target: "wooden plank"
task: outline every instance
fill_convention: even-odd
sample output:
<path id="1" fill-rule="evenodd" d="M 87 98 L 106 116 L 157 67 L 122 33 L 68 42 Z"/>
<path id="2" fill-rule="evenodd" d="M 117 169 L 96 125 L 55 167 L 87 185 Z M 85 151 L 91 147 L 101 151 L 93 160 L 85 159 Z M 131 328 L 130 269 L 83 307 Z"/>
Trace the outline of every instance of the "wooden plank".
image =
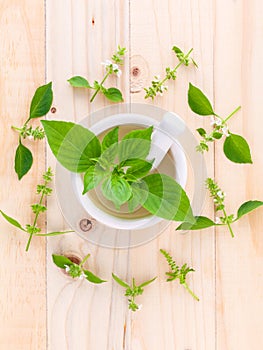
<path id="1" fill-rule="evenodd" d="M 158 273 L 161 277 L 145 294 L 141 299 L 143 308 L 139 315 L 132 317 L 130 328 L 131 336 L 126 345 L 128 349 L 215 349 L 215 316 L 214 312 L 215 296 L 214 273 L 215 263 L 213 230 L 208 230 L 204 233 L 195 232 L 182 235 L 174 232 L 175 225 L 170 225 L 168 229 L 157 239 L 144 246 L 131 251 L 131 258 L 132 274 L 141 278 L 150 277 Z M 194 56 L 199 65 L 199 69 L 189 68 L 183 68 L 178 71 L 178 77 L 176 82 L 168 82 L 169 90 L 163 97 L 157 97 L 154 101 L 154 105 L 179 114 L 193 131 L 203 125 L 203 119 L 195 116 L 191 113 L 187 104 L 187 90 L 189 81 L 199 86 L 213 99 L 213 23 L 214 10 L 211 2 L 205 1 L 136 1 L 131 1 L 131 71 L 133 75 L 131 80 L 132 102 L 145 102 L 153 104 L 150 100 L 144 100 L 144 92 L 141 87 L 149 86 L 154 75 L 158 74 L 163 75 L 166 67 L 173 67 L 177 64 L 175 56 L 171 50 L 172 46 L 176 45 L 185 50 L 195 47 Z M 196 272 L 190 279 L 190 284 L 202 300 L 199 303 L 193 300 L 182 287 L 176 284 L 166 284 L 164 274 L 167 268 L 163 258 L 159 253 L 159 248 L 164 248 L 173 253 L 180 265 L 186 262 L 195 268 Z M 213 148 L 206 157 L 209 176 L 213 176 Z M 212 206 L 207 206 L 204 211 L 209 215 L 213 215 Z M 209 126 L 207 119 L 204 125 Z"/>
<path id="2" fill-rule="evenodd" d="M 263 191 L 261 185 L 263 164 L 262 151 L 262 137 L 261 132 L 263 124 L 260 113 L 262 102 L 261 92 L 263 87 L 260 67 L 263 59 L 262 39 L 263 31 L 262 17 L 263 13 L 263 3 L 259 0 L 255 0 L 248 2 L 217 1 L 216 10 L 215 71 L 215 92 L 216 110 L 226 116 L 235 106 L 242 105 L 241 112 L 234 116 L 229 123 L 232 132 L 243 135 L 248 141 L 252 150 L 253 165 L 240 165 L 229 162 L 224 156 L 220 144 L 216 152 L 216 177 L 227 194 L 227 207 L 230 213 L 235 212 L 240 204 L 250 199 L 263 199 Z M 263 349 L 263 337 L 261 329 L 263 311 L 262 292 L 262 274 L 263 252 L 262 237 L 263 211 L 260 209 L 248 216 L 243 218 L 233 226 L 236 237 L 232 240 L 227 230 L 218 230 L 217 235 L 217 349 Z"/>
<path id="3" fill-rule="evenodd" d="M 30 205 L 36 201 L 35 187 L 40 180 L 45 165 L 44 148 L 44 142 L 31 143 L 26 141 L 26 145 L 31 148 L 34 155 L 34 164 L 29 173 L 19 182 L 14 171 L 14 156 L 18 141 L 18 135 L 11 131 L 11 125 L 21 126 L 27 117 L 32 96 L 36 88 L 44 82 L 44 2 L 31 0 L 22 1 L 16 0 L 8 1 L 2 0 L 0 6 L 0 50 L 1 54 L 0 65 L 0 74 L 1 98 L 0 109 L 1 121 L 0 135 L 2 160 L 0 166 L 1 185 L 0 200 L 0 208 L 25 224 L 32 221 L 32 213 Z M 1 218 L 0 223 L 0 241 L 2 256 L 2 262 L 0 268 L 0 324 L 0 348 L 13 350 L 46 349 L 46 305 L 45 282 L 45 239 L 33 239 L 29 253 L 25 253 L 25 247 L 28 237 L 12 227 Z M 42 222 L 43 230 L 45 227 L 44 222 Z"/>
<path id="4" fill-rule="evenodd" d="M 125 319 L 127 312 L 125 300 L 121 296 L 123 291 L 110 282 L 100 286 L 91 285 L 87 281 L 75 282 L 63 275 L 53 264 L 50 257 L 52 253 L 69 253 L 81 257 L 90 252 L 92 256 L 89 261 L 90 269 L 110 281 L 112 272 L 118 267 L 118 272 L 126 274 L 129 264 L 129 251 L 116 251 L 91 245 L 74 234 L 48 240 L 48 264 L 47 268 L 48 298 L 48 317 L 49 349 L 121 349 L 125 332 Z M 82 0 L 77 2 L 61 0 L 54 1 L 47 0 L 47 73 L 48 79 L 53 81 L 56 98 L 55 102 L 57 113 L 48 117 L 58 119 L 79 121 L 90 113 L 108 104 L 103 97 L 97 96 L 93 103 L 89 103 L 89 92 L 73 90 L 65 80 L 74 75 L 82 75 L 88 77 L 91 82 L 96 79 L 101 80 L 103 76 L 103 68 L 100 63 L 111 56 L 118 44 L 129 47 L 128 37 L 129 19 L 128 1 L 88 1 Z M 49 229 L 66 227 L 55 199 L 51 199 L 49 203 L 48 224 Z M 118 85 L 124 93 L 124 97 L 128 97 L 129 73 L 128 58 L 123 71 L 121 83 L 114 78 L 110 82 Z M 48 163 L 55 166 L 54 158 L 49 154 Z"/>

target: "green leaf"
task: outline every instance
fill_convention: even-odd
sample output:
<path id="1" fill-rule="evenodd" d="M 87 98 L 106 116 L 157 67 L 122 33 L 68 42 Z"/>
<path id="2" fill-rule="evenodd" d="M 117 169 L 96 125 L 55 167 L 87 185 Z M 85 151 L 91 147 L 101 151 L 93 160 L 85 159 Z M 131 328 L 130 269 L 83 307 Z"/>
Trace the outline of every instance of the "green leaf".
<path id="1" fill-rule="evenodd" d="M 30 119 L 41 117 L 48 113 L 50 109 L 53 99 L 52 82 L 51 82 L 47 84 L 39 87 L 36 91 L 31 102 L 30 111 Z"/>
<path id="2" fill-rule="evenodd" d="M 173 46 L 172 50 L 177 54 L 183 54 L 182 50 L 179 48 L 175 46 Z"/>
<path id="3" fill-rule="evenodd" d="M 206 217 L 202 216 L 196 216 L 195 219 L 196 221 L 193 223 L 184 222 L 175 229 L 177 230 L 198 230 L 210 227 L 216 225 L 213 221 Z"/>
<path id="4" fill-rule="evenodd" d="M 130 174 L 139 179 L 148 174 L 152 167 L 153 161 L 151 162 L 140 159 L 129 159 L 125 161 L 121 164 L 125 167 L 128 166 L 128 168 L 126 172 L 126 174 Z"/>
<path id="5" fill-rule="evenodd" d="M 46 236 L 44 237 L 55 236 L 65 234 L 75 232 L 71 230 L 68 231 L 58 231 L 46 233 L 40 234 L 35 234 L 35 236 Z"/>
<path id="6" fill-rule="evenodd" d="M 19 181 L 28 171 L 29 171 L 32 165 L 33 161 L 33 157 L 31 151 L 20 142 L 16 150 L 15 159 L 15 172 L 17 173 Z"/>
<path id="7" fill-rule="evenodd" d="M 84 78 L 80 76 L 75 76 L 67 80 L 70 84 L 71 86 L 81 88 L 92 88 L 88 81 Z"/>
<path id="8" fill-rule="evenodd" d="M 71 122 L 42 120 L 41 123 L 43 124 L 49 145 L 54 155 L 61 164 L 70 171 L 79 173 L 80 172 L 85 172 L 90 166 L 94 164 L 93 158 L 99 157 L 101 153 L 101 147 L 98 138 L 89 130 L 80 125 Z"/>
<path id="9" fill-rule="evenodd" d="M 107 172 L 100 167 L 100 166 L 96 164 L 97 165 L 90 166 L 84 175 L 84 184 L 83 195 L 89 191 L 94 188 L 102 181 L 105 176 L 107 176 Z"/>
<path id="10" fill-rule="evenodd" d="M 150 141 L 151 139 L 152 134 L 153 130 L 153 126 L 151 126 L 149 127 L 144 129 L 134 130 L 128 133 L 124 136 L 122 140 L 135 139 L 142 139 Z"/>
<path id="11" fill-rule="evenodd" d="M 118 143 L 118 137 L 119 127 L 115 127 L 107 133 L 104 137 L 102 141 L 102 151 L 104 151 L 114 144 L 117 143 Z"/>
<path id="12" fill-rule="evenodd" d="M 141 159 L 145 159 L 149 153 L 151 145 L 151 138 L 153 130 L 152 126 L 145 129 L 132 131 L 125 135 L 122 140 L 119 144 L 119 161 L 122 162 L 128 159 L 135 159 L 133 158 Z"/>
<path id="13" fill-rule="evenodd" d="M 2 215 L 9 223 L 23 231 L 26 232 L 26 231 L 21 225 L 18 221 L 11 217 L 7 215 L 1 210 L 0 211 L 0 212 Z"/>
<path id="14" fill-rule="evenodd" d="M 117 177 L 116 175 L 113 175 L 103 183 L 102 187 L 102 191 L 105 197 L 109 200 L 113 201 L 113 202 L 118 209 L 122 204 L 123 204 L 128 201 L 130 197 L 132 192 L 131 187 L 125 179 Z"/>
<path id="15" fill-rule="evenodd" d="M 128 202 L 128 206 L 129 212 L 133 212 L 140 204 L 146 200 L 147 195 L 146 193 L 141 191 L 140 185 L 137 183 L 133 183 L 131 184 L 132 194 Z"/>
<path id="16" fill-rule="evenodd" d="M 84 188 L 82 193 L 83 195 L 92 189 L 98 184 L 95 178 L 95 166 L 90 166 L 86 172 L 85 171 L 84 178 Z"/>
<path id="17" fill-rule="evenodd" d="M 233 162 L 238 163 L 252 163 L 251 155 L 249 146 L 247 142 L 242 136 L 235 134 L 231 134 L 225 139 L 223 149 L 225 154 L 227 158 Z"/>
<path id="18" fill-rule="evenodd" d="M 84 270 L 84 274 L 85 274 L 87 280 L 92 283 L 98 284 L 103 283 L 108 281 L 106 281 L 101 279 L 95 275 L 91 272 L 87 270 Z"/>
<path id="19" fill-rule="evenodd" d="M 69 266 L 74 264 L 73 263 L 70 259 L 69 259 L 66 257 L 62 255 L 58 255 L 52 254 L 52 257 L 54 264 L 60 268 L 65 269 L 65 265 Z"/>
<path id="20" fill-rule="evenodd" d="M 224 135 L 220 132 L 217 132 L 215 130 L 212 134 L 212 138 L 213 136 L 215 139 L 219 139 Z"/>
<path id="21" fill-rule="evenodd" d="M 207 97 L 205 96 L 201 90 L 190 83 L 189 82 L 188 99 L 188 104 L 192 111 L 199 115 L 204 115 L 202 116 L 211 115 L 215 115 L 215 113 L 211 104 Z"/>
<path id="22" fill-rule="evenodd" d="M 109 100 L 113 102 L 122 102 L 123 100 L 122 94 L 120 90 L 112 87 L 112 88 L 107 89 L 103 89 L 102 91 L 105 97 Z"/>
<path id="23" fill-rule="evenodd" d="M 242 204 L 239 208 L 237 214 L 237 219 L 239 219 L 244 215 L 250 212 L 263 205 L 263 202 L 261 201 L 255 200 L 251 200 Z"/>
<path id="24" fill-rule="evenodd" d="M 115 281 L 121 286 L 125 288 L 130 288 L 130 287 L 127 283 L 123 281 L 113 273 L 112 272 L 112 276 Z"/>
<path id="25" fill-rule="evenodd" d="M 139 284 L 139 288 L 142 288 L 148 285 L 157 279 L 157 275 L 156 277 L 150 280 L 145 282 L 140 285 Z"/>
<path id="26" fill-rule="evenodd" d="M 206 133 L 205 129 L 201 128 L 197 128 L 199 129 L 196 129 L 200 136 L 202 136 L 202 137 L 206 135 Z"/>
<path id="27" fill-rule="evenodd" d="M 143 198 L 141 205 L 151 213 L 157 216 L 168 220 L 181 221 L 194 222 L 194 219 L 189 199 L 183 188 L 171 177 L 163 174 L 152 174 L 143 178 L 140 187 L 142 192 L 147 199 Z"/>

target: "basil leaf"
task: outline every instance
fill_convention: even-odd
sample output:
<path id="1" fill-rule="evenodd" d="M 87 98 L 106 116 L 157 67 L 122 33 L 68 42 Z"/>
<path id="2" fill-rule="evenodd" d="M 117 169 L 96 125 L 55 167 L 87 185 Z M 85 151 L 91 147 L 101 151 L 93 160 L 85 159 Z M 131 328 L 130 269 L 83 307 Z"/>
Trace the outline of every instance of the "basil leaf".
<path id="1" fill-rule="evenodd" d="M 140 159 L 129 159 L 125 161 L 121 164 L 125 167 L 128 166 L 128 168 L 126 172 L 126 174 L 130 174 L 139 179 L 148 174 L 152 167 L 153 161 L 151 162 Z"/>
<path id="2" fill-rule="evenodd" d="M 129 212 L 133 212 L 140 204 L 141 203 L 145 201 L 147 196 L 145 193 L 146 192 L 142 192 L 139 184 L 137 183 L 133 183 L 131 184 L 132 194 L 128 202 L 128 206 Z"/>
<path id="3" fill-rule="evenodd" d="M 130 287 L 127 283 L 123 281 L 113 273 L 112 272 L 112 276 L 115 281 L 121 286 L 125 288 L 130 288 Z"/>
<path id="4" fill-rule="evenodd" d="M 179 48 L 175 46 L 173 46 L 172 50 L 177 54 L 183 54 L 182 50 Z"/>
<path id="5" fill-rule="evenodd" d="M 138 286 L 140 288 L 142 288 L 148 285 L 153 282 L 157 279 L 157 275 L 156 277 L 150 280 L 145 282 Z"/>
<path id="6" fill-rule="evenodd" d="M 193 223 L 194 219 L 189 199 L 186 194 L 183 188 L 172 178 L 166 175 L 162 174 L 152 174 L 143 178 L 140 187 L 146 198 L 140 204 L 151 213 L 159 217 L 169 220 L 181 221 L 185 221 Z"/>
<path id="7" fill-rule="evenodd" d="M 119 127 L 115 127 L 107 133 L 104 137 L 102 141 L 102 151 L 104 151 L 111 146 L 116 143 L 118 143 L 118 137 Z"/>
<path id="8" fill-rule="evenodd" d="M 92 283 L 98 284 L 106 282 L 107 281 L 103 280 L 96 276 L 91 272 L 87 270 L 84 270 L 84 274 L 85 274 L 87 280 Z"/>
<path id="9" fill-rule="evenodd" d="M 107 176 L 107 172 L 100 167 L 100 166 L 96 164 L 97 165 L 90 166 L 84 175 L 84 184 L 83 195 L 89 191 L 94 188 L 102 181 L 105 176 Z"/>
<path id="10" fill-rule="evenodd" d="M 141 159 L 145 159 L 149 153 L 151 145 L 151 138 L 153 130 L 152 126 L 145 129 L 132 131 L 125 135 L 120 143 L 118 148 L 119 160 L 121 162 L 125 161 L 128 159 L 132 159 L 136 158 Z"/>
<path id="11" fill-rule="evenodd" d="M 211 104 L 207 97 L 205 96 L 201 90 L 190 83 L 189 82 L 188 99 L 188 104 L 192 111 L 199 115 L 204 115 L 202 116 L 211 115 L 215 115 L 215 113 Z"/>
<path id="12" fill-rule="evenodd" d="M 19 181 L 28 171 L 29 171 L 32 165 L 33 161 L 33 157 L 31 151 L 20 142 L 16 150 L 15 159 L 15 172 L 17 173 Z"/>
<path id="13" fill-rule="evenodd" d="M 69 231 L 57 231 L 46 233 L 40 234 L 42 233 L 38 234 L 35 234 L 35 236 L 46 236 L 44 237 L 55 236 L 65 234 L 75 232 L 71 230 Z"/>
<path id="14" fill-rule="evenodd" d="M 184 222 L 175 229 L 177 230 L 198 230 L 210 227 L 216 225 L 213 221 L 206 217 L 202 216 L 196 216 L 195 219 L 196 221 L 193 223 Z"/>
<path id="15" fill-rule="evenodd" d="M 65 265 L 69 266 L 74 264 L 73 263 L 70 259 L 69 259 L 66 257 L 65 256 L 52 254 L 52 257 L 54 264 L 60 268 L 65 269 Z"/>
<path id="16" fill-rule="evenodd" d="M 101 147 L 98 138 L 89 130 L 80 125 L 71 122 L 42 120 L 41 122 L 44 128 L 50 148 L 57 159 L 62 165 L 70 171 L 79 173 L 80 172 L 85 172 L 88 168 L 90 166 L 94 164 L 93 158 L 99 157 L 101 153 Z"/>
<path id="17" fill-rule="evenodd" d="M 251 200 L 242 204 L 239 208 L 237 214 L 237 219 L 239 219 L 244 215 L 263 205 L 263 202 L 261 201 L 255 200 Z"/>
<path id="18" fill-rule="evenodd" d="M 81 88 L 92 88 L 88 81 L 84 78 L 80 76 L 75 76 L 67 80 L 70 84 L 71 86 Z"/>
<path id="19" fill-rule="evenodd" d="M 205 129 L 201 128 L 197 128 L 199 129 L 196 129 L 200 136 L 205 136 L 206 134 L 206 133 Z"/>
<path id="20" fill-rule="evenodd" d="M 112 88 L 107 89 L 103 89 L 102 91 L 105 97 L 109 100 L 113 102 L 122 102 L 123 100 L 122 94 L 120 90 L 112 87 Z"/>
<path id="21" fill-rule="evenodd" d="M 6 220 L 7 221 L 12 225 L 16 227 L 25 232 L 27 231 L 21 226 L 21 225 L 18 221 L 11 217 L 7 215 L 2 211 L 0 209 L 0 212 L 2 215 Z"/>
<path id="22" fill-rule="evenodd" d="M 43 116 L 49 112 L 53 99 L 52 82 L 51 82 L 38 88 L 35 93 L 31 102 L 30 109 L 30 119 L 37 118 Z"/>
<path id="23" fill-rule="evenodd" d="M 112 201 L 118 209 L 122 204 L 123 204 L 128 201 L 132 193 L 131 187 L 127 181 L 125 179 L 117 177 L 116 175 L 112 175 L 110 178 L 105 181 L 102 185 L 102 191 L 104 195 L 107 199 Z"/>
<path id="24" fill-rule="evenodd" d="M 252 163 L 251 155 L 249 146 L 247 142 L 242 136 L 235 134 L 231 134 L 225 139 L 223 149 L 225 154 L 227 158 L 233 162 L 238 163 Z"/>
<path id="25" fill-rule="evenodd" d="M 150 141 L 151 139 L 152 134 L 153 130 L 153 126 L 149 126 L 151 127 L 144 129 L 134 130 L 128 133 L 124 136 L 122 140 L 135 139 L 142 139 Z"/>
<path id="26" fill-rule="evenodd" d="M 108 148 L 104 150 L 100 157 L 98 159 L 98 163 L 105 169 L 109 168 L 112 164 L 113 165 L 116 160 L 118 153 L 118 143 L 115 143 Z"/>
<path id="27" fill-rule="evenodd" d="M 216 131 L 212 133 L 212 137 L 214 137 L 215 139 L 219 139 L 224 135 L 220 132 L 216 132 Z"/>

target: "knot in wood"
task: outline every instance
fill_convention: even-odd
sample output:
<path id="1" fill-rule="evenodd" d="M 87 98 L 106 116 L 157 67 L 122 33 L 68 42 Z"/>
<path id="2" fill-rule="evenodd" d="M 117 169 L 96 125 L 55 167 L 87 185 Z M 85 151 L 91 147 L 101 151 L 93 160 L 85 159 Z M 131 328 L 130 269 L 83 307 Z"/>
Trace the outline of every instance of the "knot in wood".
<path id="1" fill-rule="evenodd" d="M 131 71 L 133 76 L 136 77 L 140 74 L 140 69 L 137 67 L 132 67 Z"/>
<path id="2" fill-rule="evenodd" d="M 80 229 L 84 232 L 87 232 L 91 230 L 93 226 L 93 221 L 95 220 L 91 220 L 87 218 L 83 218 L 85 219 L 80 220 L 79 225 Z"/>

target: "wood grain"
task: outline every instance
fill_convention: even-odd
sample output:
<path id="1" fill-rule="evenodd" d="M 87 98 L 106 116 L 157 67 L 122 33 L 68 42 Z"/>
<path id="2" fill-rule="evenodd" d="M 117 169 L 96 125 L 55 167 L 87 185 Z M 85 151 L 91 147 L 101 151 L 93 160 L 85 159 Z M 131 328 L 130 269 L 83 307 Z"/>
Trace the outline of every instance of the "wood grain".
<path id="1" fill-rule="evenodd" d="M 44 142 L 27 144 L 32 150 L 35 157 L 33 166 L 29 173 L 19 182 L 14 170 L 14 156 L 18 141 L 18 135 L 11 130 L 11 125 L 21 126 L 26 119 L 28 114 L 30 101 L 36 87 L 44 83 L 44 3 L 31 0 L 23 1 L 0 1 L 0 75 L 1 99 L 0 104 L 1 126 L 0 131 L 1 153 L 0 175 L 1 179 L 0 208 L 11 216 L 15 217 L 24 224 L 29 223 L 32 219 L 32 213 L 30 205 L 36 201 L 35 188 L 45 167 Z M 1 218 L 0 222 L 1 228 L 0 242 L 1 246 L 0 285 L 0 348 L 13 350 L 46 349 L 46 293 L 45 270 L 45 240 L 33 239 L 30 251 L 26 254 L 25 247 L 28 237 L 23 233 L 19 232 L 5 222 Z"/>
<path id="2" fill-rule="evenodd" d="M 152 286 L 149 295 L 142 297 L 143 308 L 140 315 L 134 315 L 131 331 L 131 342 L 127 349 L 213 349 L 215 344 L 215 330 L 214 307 L 215 299 L 214 270 L 215 266 L 213 229 L 209 230 L 205 234 L 196 232 L 183 235 L 174 230 L 176 226 L 171 224 L 157 239 L 131 252 L 131 264 L 132 274 L 148 278 L 159 272 L 159 281 Z M 213 95 L 213 71 L 211 63 L 213 59 L 213 31 L 206 32 L 205 28 L 212 26 L 213 18 L 213 9 L 212 4 L 206 1 L 199 1 L 197 7 L 195 2 L 175 1 L 132 1 L 131 6 L 131 57 L 132 67 L 138 66 L 140 73 L 143 78 L 142 86 L 149 86 L 154 75 L 159 74 L 163 77 L 166 67 L 174 67 L 178 62 L 171 48 L 176 45 L 186 51 L 194 46 L 194 56 L 200 66 L 198 70 L 193 67 L 184 67 L 178 70 L 177 81 L 167 83 L 169 91 L 161 97 L 157 97 L 154 101 L 144 99 L 145 93 L 143 89 L 132 94 L 131 101 L 154 104 L 167 110 L 176 112 L 184 119 L 190 129 L 194 130 L 203 123 L 202 118 L 198 119 L 191 114 L 187 105 L 187 96 L 188 82 L 191 81 L 206 90 L 209 94 Z M 172 253 L 180 265 L 186 262 L 190 265 L 195 267 L 196 271 L 190 278 L 191 285 L 201 299 L 199 303 L 193 300 L 184 289 L 177 284 L 166 284 L 164 273 L 168 267 L 159 252 L 161 247 Z M 207 157 L 207 173 L 213 176 L 213 150 Z M 207 215 L 212 215 L 213 210 L 206 208 Z M 139 56 L 144 64 L 137 64 Z M 174 17 L 179 10 L 182 15 Z M 201 54 L 205 49 L 207 56 Z"/>
<path id="3" fill-rule="evenodd" d="M 101 286 L 97 286 L 87 283 L 73 282 L 65 277 L 51 262 L 51 253 L 68 253 L 82 257 L 90 252 L 89 268 L 104 278 L 110 281 L 112 271 L 122 274 L 127 274 L 129 263 L 129 252 L 106 249 L 88 244 L 74 234 L 48 241 L 48 261 L 47 265 L 48 279 L 48 335 L 50 349 L 121 349 L 125 332 L 125 319 L 127 315 L 127 308 L 122 290 L 110 282 Z M 87 77 L 91 82 L 102 79 L 104 73 L 101 62 L 110 57 L 116 49 L 118 44 L 129 47 L 128 35 L 129 21 L 128 1 L 78 1 L 77 7 L 74 1 L 47 1 L 47 73 L 48 79 L 54 81 L 54 89 L 56 100 L 57 113 L 49 117 L 58 119 L 79 121 L 94 111 L 109 104 L 103 97 L 97 96 L 93 104 L 89 103 L 90 93 L 74 89 L 67 84 L 67 79 L 74 75 L 82 75 Z M 49 230 L 63 226 L 63 220 L 55 200 L 51 199 L 49 204 L 48 225 Z M 126 99 L 129 95 L 129 59 L 127 58 L 123 71 L 121 83 L 114 77 L 107 84 L 117 84 L 122 90 Z M 49 155 L 47 161 L 55 166 L 54 157 Z"/>
<path id="4" fill-rule="evenodd" d="M 216 153 L 216 178 L 227 193 L 227 207 L 230 213 L 235 212 L 242 203 L 250 199 L 263 199 L 262 180 L 263 161 L 261 148 L 262 142 L 262 120 L 259 112 L 261 108 L 262 74 L 260 67 L 263 57 L 261 40 L 263 33 L 263 25 L 261 19 L 263 12 L 263 5 L 261 1 L 256 0 L 251 2 L 233 2 L 221 1 L 217 3 L 216 12 L 215 51 L 215 94 L 216 110 L 226 116 L 238 105 L 242 105 L 242 110 L 229 123 L 232 132 L 243 135 L 249 142 L 252 154 L 253 165 L 240 165 L 231 163 L 224 157 L 221 149 L 222 145 L 218 146 Z M 217 345 L 219 349 L 263 349 L 263 336 L 260 328 L 263 312 L 262 286 L 263 282 L 262 271 L 263 256 L 262 241 L 263 212 L 261 208 L 255 212 L 243 218 L 233 226 L 236 237 L 232 240 L 227 230 L 218 230 L 216 237 L 217 257 Z M 227 14 L 224 7 L 228 8 Z M 229 53 L 227 58 L 225 52 Z"/>
<path id="5" fill-rule="evenodd" d="M 73 88 L 66 81 L 73 75 L 84 75 L 92 82 L 103 78 L 103 69 L 100 63 L 111 56 L 118 44 L 128 48 L 121 79 L 111 78 L 108 85 L 115 84 L 122 90 L 126 102 L 152 104 L 179 114 L 193 132 L 198 127 L 210 127 L 210 119 L 195 116 L 187 107 L 187 90 L 189 81 L 200 87 L 212 101 L 218 114 L 227 115 L 241 103 L 242 109 L 229 123 L 233 132 L 243 134 L 251 145 L 253 165 L 239 165 L 229 162 L 223 155 L 221 141 L 205 155 L 208 175 L 215 178 L 227 193 L 226 201 L 228 212 L 235 212 L 241 203 L 249 199 L 263 199 L 261 181 L 263 165 L 261 132 L 262 128 L 261 105 L 263 51 L 262 46 L 263 25 L 262 21 L 263 7 L 261 0 L 241 1 L 213 0 L 108 0 L 46 0 L 46 66 L 44 59 L 45 30 L 44 15 L 44 1 L 18 0 L 0 2 L 0 84 L 1 88 L 0 107 L 1 122 L 0 135 L 1 149 L 4 161 L 0 164 L 1 189 L 0 194 L 0 208 L 25 223 L 29 222 L 31 217 L 30 204 L 36 200 L 35 188 L 45 167 L 44 142 L 28 144 L 35 154 L 34 166 L 29 174 L 19 183 L 13 169 L 14 155 L 18 136 L 10 130 L 11 125 L 21 125 L 25 119 L 32 95 L 36 87 L 44 82 L 45 72 L 47 81 L 53 80 L 56 113 L 47 115 L 51 119 L 78 121 L 109 104 L 102 96 L 98 96 L 93 103 L 89 104 L 90 92 Z M 262 276 L 263 249 L 262 230 L 262 208 L 232 225 L 236 236 L 233 240 L 228 231 L 221 228 L 215 231 L 211 229 L 182 235 L 175 232 L 175 225 L 171 224 L 157 239 L 139 247 L 127 250 L 107 249 L 87 243 L 74 233 L 48 239 L 46 253 L 44 239 L 34 239 L 28 255 L 23 251 L 27 238 L 0 219 L 1 231 L 2 261 L 0 269 L 0 349 L 53 350 L 57 349 L 78 350 L 242 350 L 263 348 L 263 339 L 261 328 L 263 311 Z M 174 67 L 177 59 L 171 49 L 174 44 L 185 50 L 194 47 L 194 57 L 200 68 L 181 67 L 176 82 L 168 82 L 169 91 L 154 101 L 144 99 L 143 87 L 147 87 L 155 74 L 163 75 L 167 66 Z M 90 252 L 89 268 L 109 282 L 98 286 L 90 284 L 86 281 L 74 281 L 54 266 L 51 260 L 52 253 L 62 253 L 82 258 Z M 199 304 L 178 284 L 166 284 L 164 274 L 168 266 L 159 252 L 160 247 L 169 250 L 181 265 L 186 262 L 197 270 L 189 279 L 189 284 L 200 298 Z M 111 281 L 111 271 L 128 281 L 134 276 L 139 282 L 157 275 L 158 279 L 138 300 L 144 307 L 135 314 L 128 311 L 127 302 L 120 287 Z M 48 199 L 47 231 L 68 229 L 54 195 Z M 204 213 L 212 218 L 214 214 L 212 202 L 207 195 Z M 47 164 L 56 167 L 56 162 L 47 147 Z"/>

